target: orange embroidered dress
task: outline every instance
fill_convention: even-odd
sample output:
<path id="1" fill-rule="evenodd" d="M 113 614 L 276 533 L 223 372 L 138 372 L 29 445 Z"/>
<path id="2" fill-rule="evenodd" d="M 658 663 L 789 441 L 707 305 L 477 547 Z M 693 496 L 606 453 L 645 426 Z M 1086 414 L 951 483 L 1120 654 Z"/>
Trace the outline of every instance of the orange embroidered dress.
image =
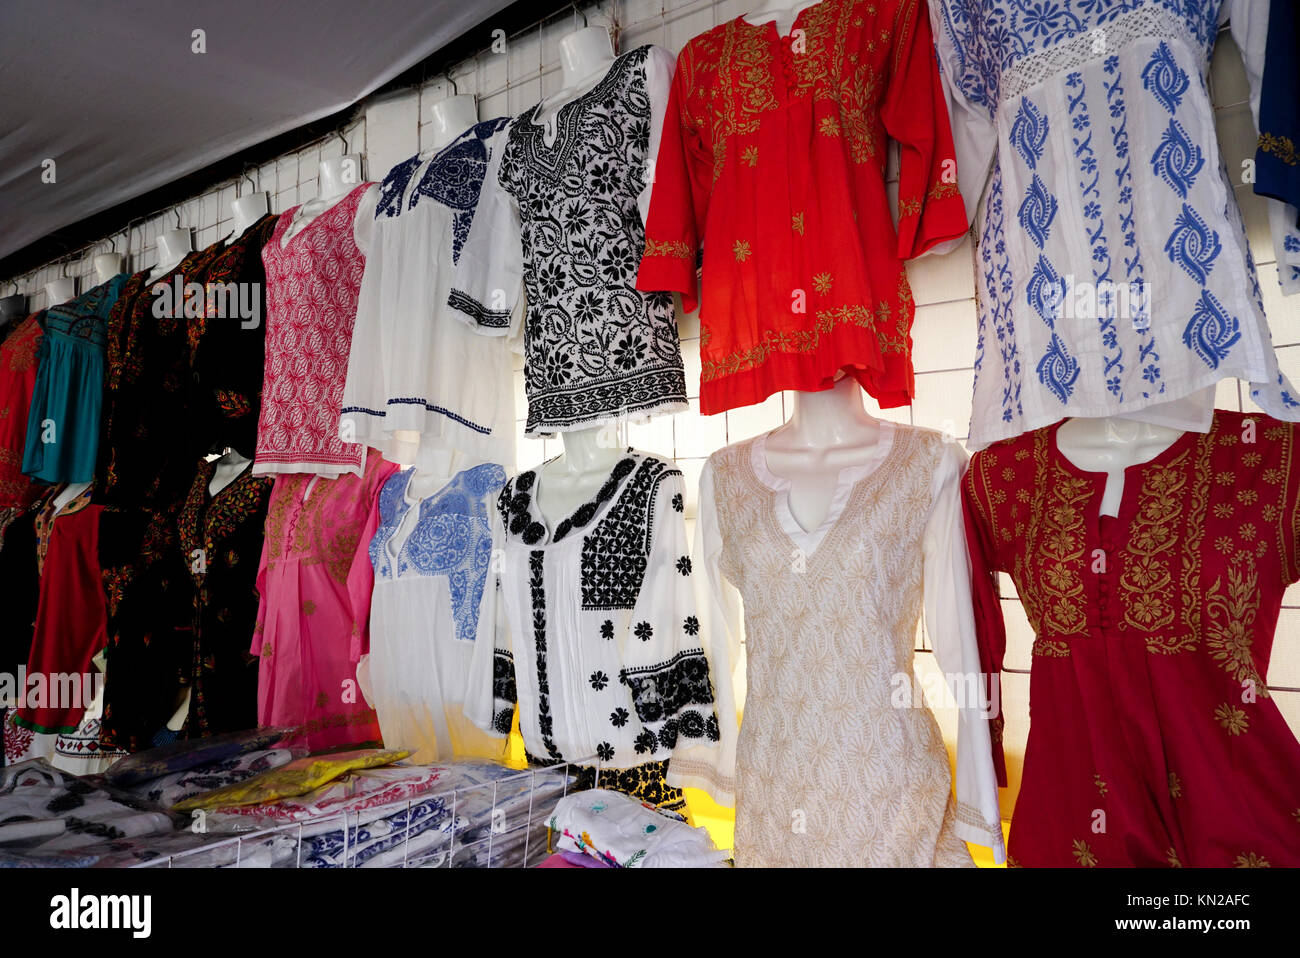
<path id="1" fill-rule="evenodd" d="M 910 331 L 914 308 L 903 261 L 966 232 L 967 223 L 958 185 L 950 129 L 935 62 L 924 0 L 824 0 L 798 14 L 790 34 L 781 38 L 774 23 L 754 25 L 738 17 L 690 40 L 679 55 L 665 119 L 638 282 L 640 290 L 678 290 L 688 311 L 700 304 L 703 414 L 755 403 L 782 389 L 813 391 L 828 388 L 840 368 L 852 374 L 883 408 L 907 405 L 914 394 Z M 894 225 L 885 182 L 889 137 L 900 142 L 899 226 Z M 697 251 L 703 249 L 703 291 L 696 293 Z"/>
<path id="2" fill-rule="evenodd" d="M 1057 450 L 1055 425 L 995 444 L 973 456 L 963 486 L 978 632 L 986 671 L 1029 670 L 1030 727 L 1009 842 L 1009 861 L 1025 866 L 1140 866 L 1237 867 L 1300 865 L 1300 746 L 1280 710 L 1295 693 L 1267 687 L 1270 655 L 1285 589 L 1300 578 L 1300 469 L 1297 427 L 1265 416 L 1219 410 L 1208 434 L 1187 432 L 1153 460 L 1127 469 L 1118 517 L 1098 517 L 1107 476 L 1078 469 Z M 1006 572 L 1014 582 L 1035 637 L 1031 649 L 1008 648 L 991 572 Z"/>

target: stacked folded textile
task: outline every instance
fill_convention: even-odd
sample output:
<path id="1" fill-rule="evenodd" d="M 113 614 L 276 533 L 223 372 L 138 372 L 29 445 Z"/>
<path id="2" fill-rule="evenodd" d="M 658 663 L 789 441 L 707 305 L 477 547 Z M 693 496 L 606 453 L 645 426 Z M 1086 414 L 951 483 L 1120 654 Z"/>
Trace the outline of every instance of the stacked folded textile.
<path id="1" fill-rule="evenodd" d="M 556 848 L 587 854 L 616 867 L 719 867 L 725 863 L 726 853 L 717 849 L 705 829 L 692 827 L 680 818 L 618 792 L 596 789 L 564 796 L 546 823 L 557 837 Z"/>

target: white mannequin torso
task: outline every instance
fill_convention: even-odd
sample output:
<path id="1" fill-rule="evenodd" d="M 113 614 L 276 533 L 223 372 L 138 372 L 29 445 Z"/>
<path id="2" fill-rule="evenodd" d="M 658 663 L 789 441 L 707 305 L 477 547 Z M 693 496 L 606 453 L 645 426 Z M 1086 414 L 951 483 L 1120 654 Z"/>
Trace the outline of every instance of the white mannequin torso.
<path id="1" fill-rule="evenodd" d="M 542 99 L 532 119 L 544 127 L 546 139 L 552 142 L 556 133 L 554 123 L 561 108 L 594 88 L 607 73 L 615 58 L 612 42 L 606 27 L 590 26 L 567 35 L 559 42 L 562 73 L 562 89 Z"/>
<path id="2" fill-rule="evenodd" d="M 93 484 L 89 482 L 67 484 L 55 497 L 53 501 L 54 507 L 54 514 L 57 515 L 69 503 L 83 493 Z"/>
<path id="3" fill-rule="evenodd" d="M 1084 471 L 1106 474 L 1107 479 L 1099 514 L 1103 516 L 1117 516 L 1124 491 L 1125 469 L 1147 462 L 1161 454 L 1183 435 L 1182 430 L 1110 416 L 1110 418 L 1074 418 L 1063 423 L 1056 432 L 1057 449 L 1066 459 Z"/>
<path id="4" fill-rule="evenodd" d="M 232 449 L 228 449 L 219 460 L 214 463 L 214 469 L 209 484 L 209 492 L 211 496 L 216 496 L 242 474 L 252 461 Z"/>
<path id="5" fill-rule="evenodd" d="M 767 467 L 772 474 L 790 482 L 788 498 L 791 513 L 800 527 L 808 533 L 818 528 L 826 518 L 838 488 L 842 470 L 866 464 L 877 454 L 883 431 L 882 423 L 867 412 L 862 400 L 863 392 L 856 380 L 842 374 L 831 389 L 814 392 L 794 392 L 794 411 L 787 422 L 767 435 L 764 441 Z"/>
<path id="6" fill-rule="evenodd" d="M 98 281 L 101 284 L 123 272 L 124 262 L 123 254 L 113 253 L 97 254 L 93 260 L 93 268 Z"/>
<path id="7" fill-rule="evenodd" d="M 551 530 L 580 506 L 594 497 L 608 478 L 616 463 L 626 454 L 627 446 L 621 439 L 621 428 L 610 426 L 579 430 L 563 434 L 564 451 L 562 455 L 538 468 L 535 494 L 538 507 Z"/>
<path id="8" fill-rule="evenodd" d="M 745 20 L 754 25 L 760 25 L 769 22 L 775 22 L 778 34 L 782 36 L 789 35 L 800 12 L 816 5 L 819 0 L 808 0 L 808 2 L 794 3 L 780 2 L 780 0 L 773 0 L 744 15 Z"/>
<path id="9" fill-rule="evenodd" d="M 473 96 L 457 94 L 433 104 L 430 110 L 432 143 L 425 157 L 430 157 L 441 150 L 477 122 L 477 105 Z"/>
<path id="10" fill-rule="evenodd" d="M 159 256 L 158 263 L 150 273 L 148 279 L 152 282 L 172 272 L 181 262 L 187 254 L 193 250 L 191 232 L 187 229 L 169 229 L 158 235 L 156 242 Z"/>
<path id="11" fill-rule="evenodd" d="M 319 196 L 302 204 L 295 211 L 292 221 L 281 236 L 281 248 L 286 247 L 292 239 L 318 217 L 341 201 L 357 186 L 363 182 L 361 154 L 346 154 L 342 156 L 321 160 L 319 167 Z M 363 253 L 368 249 L 379 187 L 375 185 L 368 189 L 359 204 L 354 222 L 354 240 Z"/>
<path id="12" fill-rule="evenodd" d="M 76 280 L 71 278 L 59 278 L 44 285 L 47 307 L 63 304 L 74 298 L 76 294 Z"/>
<path id="13" fill-rule="evenodd" d="M 269 212 L 269 195 L 265 192 L 257 192 L 237 198 L 233 201 L 231 207 L 233 218 L 232 228 L 234 237 L 238 237 L 259 219 Z"/>

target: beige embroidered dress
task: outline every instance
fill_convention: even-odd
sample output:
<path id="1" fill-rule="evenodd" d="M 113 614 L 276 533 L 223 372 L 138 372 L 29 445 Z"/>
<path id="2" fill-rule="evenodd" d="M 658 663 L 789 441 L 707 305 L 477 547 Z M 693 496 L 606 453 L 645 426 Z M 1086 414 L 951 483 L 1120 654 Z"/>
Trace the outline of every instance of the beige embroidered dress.
<path id="1" fill-rule="evenodd" d="M 963 839 L 1002 849 L 996 788 L 971 611 L 969 577 L 957 490 L 966 454 L 933 432 L 885 423 L 873 460 L 842 471 L 828 516 L 818 529 L 806 533 L 793 518 L 788 501 L 789 482 L 772 475 L 766 464 L 766 435 L 716 451 L 702 472 L 698 545 L 714 591 L 716 615 L 725 620 L 734 604 L 733 585 L 743 600 L 747 655 L 747 696 L 737 744 L 735 861 L 738 866 L 971 866 Z M 956 799 L 944 740 L 912 671 L 916 628 L 923 606 L 938 665 L 967 707 L 960 709 Z"/>

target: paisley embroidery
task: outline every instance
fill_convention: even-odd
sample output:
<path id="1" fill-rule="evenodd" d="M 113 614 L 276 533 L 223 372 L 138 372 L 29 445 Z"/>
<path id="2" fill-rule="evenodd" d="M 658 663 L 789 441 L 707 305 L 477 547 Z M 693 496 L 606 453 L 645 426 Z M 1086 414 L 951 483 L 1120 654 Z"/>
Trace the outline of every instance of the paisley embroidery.
<path id="1" fill-rule="evenodd" d="M 1010 133 L 1010 141 L 1030 169 L 1035 169 L 1043 154 L 1048 132 L 1048 121 L 1042 111 L 1030 99 L 1022 97 L 1020 108 L 1011 126 Z"/>
<path id="2" fill-rule="evenodd" d="M 1065 282 L 1043 255 L 1040 254 L 1034 267 L 1026 291 L 1027 301 L 1050 328 L 1055 328 L 1055 323 L 1061 313 L 1066 291 Z"/>
<path id="3" fill-rule="evenodd" d="M 1161 105 L 1171 114 L 1175 113 L 1189 85 L 1188 74 L 1176 64 L 1172 51 L 1166 42 L 1161 41 L 1141 73 L 1144 86 Z"/>
<path id="4" fill-rule="evenodd" d="M 1166 242 L 1164 248 L 1171 261 L 1181 268 L 1200 284 L 1205 284 L 1215 260 L 1222 251 L 1222 244 L 1217 231 L 1210 227 L 1200 215 L 1187 204 L 1183 204 L 1182 209 Z"/>
<path id="5" fill-rule="evenodd" d="M 1211 368 L 1217 368 L 1222 361 L 1227 358 L 1232 347 L 1241 339 L 1240 324 L 1236 318 L 1226 313 L 1219 301 L 1207 290 L 1203 290 L 1197 307 L 1194 311 L 1183 333 L 1183 343 Z"/>
<path id="6" fill-rule="evenodd" d="M 1080 373 L 1079 363 L 1067 353 L 1063 342 L 1060 337 L 1053 333 L 1048 347 L 1036 368 L 1039 379 L 1063 405 L 1067 402 Z"/>
<path id="7" fill-rule="evenodd" d="M 1050 228 L 1058 209 L 1058 202 L 1035 173 L 1018 212 L 1019 221 L 1021 226 L 1040 249 L 1044 247 L 1049 234 Z"/>
<path id="8" fill-rule="evenodd" d="M 1171 119 L 1168 126 L 1151 158 L 1152 171 L 1185 200 L 1197 175 L 1205 164 L 1202 150 L 1192 142 L 1185 129 L 1175 119 Z"/>

